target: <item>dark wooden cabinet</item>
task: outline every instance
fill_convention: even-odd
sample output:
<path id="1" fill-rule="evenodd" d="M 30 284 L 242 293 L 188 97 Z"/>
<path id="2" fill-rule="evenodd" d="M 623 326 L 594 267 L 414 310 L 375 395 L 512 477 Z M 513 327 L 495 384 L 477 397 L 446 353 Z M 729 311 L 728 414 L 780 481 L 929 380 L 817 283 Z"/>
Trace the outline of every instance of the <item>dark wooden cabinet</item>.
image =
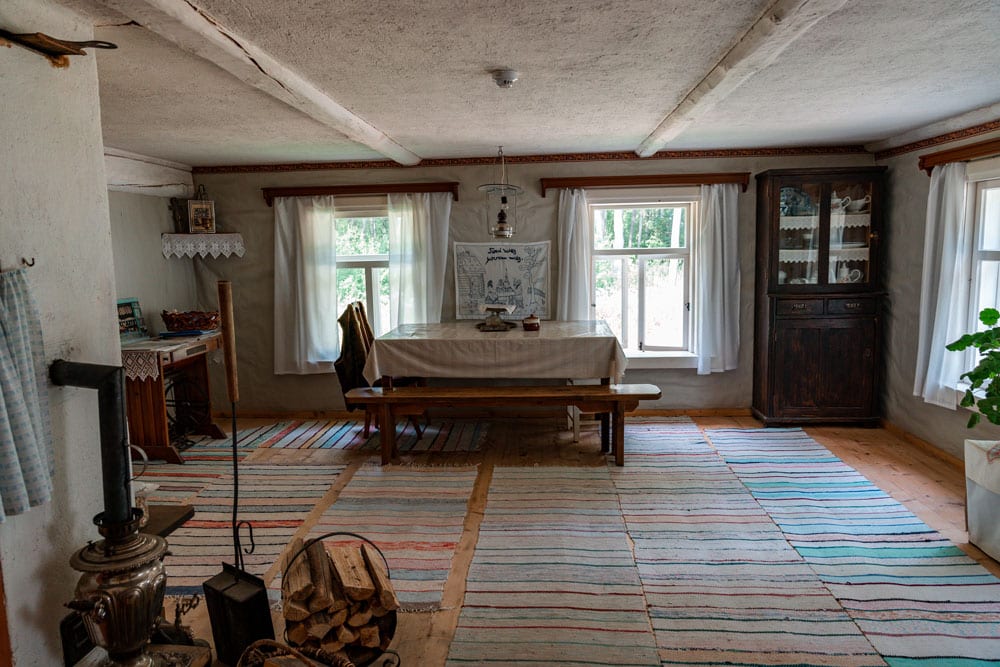
<path id="1" fill-rule="evenodd" d="M 772 170 L 757 174 L 757 232 L 753 414 L 767 424 L 826 423 L 845 422 L 876 426 L 880 416 L 881 318 L 883 294 L 880 272 L 884 167 Z"/>

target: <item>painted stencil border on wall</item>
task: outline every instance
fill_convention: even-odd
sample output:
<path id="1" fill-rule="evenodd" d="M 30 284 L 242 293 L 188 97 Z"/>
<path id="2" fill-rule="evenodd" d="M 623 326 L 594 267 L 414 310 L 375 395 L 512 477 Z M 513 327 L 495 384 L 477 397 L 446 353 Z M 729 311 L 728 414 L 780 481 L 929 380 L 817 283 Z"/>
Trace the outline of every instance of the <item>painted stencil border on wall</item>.
<path id="1" fill-rule="evenodd" d="M 479 307 L 483 303 L 512 305 L 516 307 L 507 319 L 519 319 L 532 314 L 546 320 L 549 316 L 549 261 L 551 241 L 530 243 L 454 243 L 456 295 L 456 319 L 484 319 Z"/>

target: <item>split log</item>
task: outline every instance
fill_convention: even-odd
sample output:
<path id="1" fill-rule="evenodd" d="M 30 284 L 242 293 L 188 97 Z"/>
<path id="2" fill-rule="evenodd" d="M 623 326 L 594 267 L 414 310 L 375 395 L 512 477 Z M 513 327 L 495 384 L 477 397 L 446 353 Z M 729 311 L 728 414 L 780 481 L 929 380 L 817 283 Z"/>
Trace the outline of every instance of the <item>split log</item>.
<path id="1" fill-rule="evenodd" d="M 286 558 L 287 560 L 298 554 L 294 561 L 289 566 L 286 560 L 283 570 L 287 570 L 282 580 L 282 592 L 289 599 L 295 601 L 304 601 L 313 593 L 314 585 L 310 572 L 306 554 L 300 552 L 304 544 L 302 538 L 296 538 L 290 543 Z"/>
<path id="2" fill-rule="evenodd" d="M 368 544 L 362 544 L 362 554 L 375 588 L 380 607 L 388 611 L 398 609 L 400 605 L 391 583 L 381 555 Z"/>
<path id="3" fill-rule="evenodd" d="M 337 640 L 346 644 L 353 644 L 358 638 L 358 633 L 346 625 L 342 625 L 336 629 L 336 634 Z"/>
<path id="4" fill-rule="evenodd" d="M 347 617 L 346 624 L 355 628 L 360 628 L 366 625 L 372 617 L 373 614 L 370 606 L 365 605 L 357 609 Z"/>
<path id="5" fill-rule="evenodd" d="M 308 572 L 314 587 L 308 602 L 308 608 L 312 611 L 319 611 L 328 609 L 335 603 L 336 599 L 334 595 L 333 573 L 330 559 L 321 540 L 311 544 L 306 551 L 308 563 Z"/>
<path id="6" fill-rule="evenodd" d="M 353 546 L 347 546 L 327 550 L 333 565 L 333 571 L 346 595 L 352 600 L 366 600 L 372 597 L 376 591 L 375 586 L 368 572 L 365 561 L 360 548 Z"/>
<path id="7" fill-rule="evenodd" d="M 310 636 L 307 627 L 302 623 L 286 623 L 286 635 L 287 639 L 291 644 L 300 646 L 305 644 L 308 640 Z"/>
<path id="8" fill-rule="evenodd" d="M 330 621 L 330 614 L 326 611 L 321 611 L 311 615 L 307 620 L 303 622 L 307 630 L 308 635 L 318 640 L 322 639 L 335 627 Z"/>
<path id="9" fill-rule="evenodd" d="M 286 619 L 292 621 L 302 621 L 308 618 L 313 612 L 309 610 L 307 606 L 299 602 L 290 599 L 283 602 L 283 614 Z"/>
<path id="10" fill-rule="evenodd" d="M 380 643 L 379 631 L 377 626 L 368 626 L 360 629 L 359 632 L 359 641 L 362 646 L 371 648 L 378 647 Z"/>

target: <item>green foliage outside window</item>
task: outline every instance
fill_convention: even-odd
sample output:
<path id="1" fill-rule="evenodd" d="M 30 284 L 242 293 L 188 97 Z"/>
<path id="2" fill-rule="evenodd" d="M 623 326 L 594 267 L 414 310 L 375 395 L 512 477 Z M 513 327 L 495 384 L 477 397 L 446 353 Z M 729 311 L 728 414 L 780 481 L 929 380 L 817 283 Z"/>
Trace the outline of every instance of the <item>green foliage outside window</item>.
<path id="1" fill-rule="evenodd" d="M 388 256 L 389 250 L 388 217 L 366 217 L 364 218 L 340 218 L 336 220 L 337 251 L 338 261 L 350 256 Z M 360 268 L 343 268 L 337 270 L 337 286 L 338 302 L 344 304 L 359 300 L 366 301 L 365 270 Z M 379 271 L 377 294 L 389 294 L 388 271 Z"/>

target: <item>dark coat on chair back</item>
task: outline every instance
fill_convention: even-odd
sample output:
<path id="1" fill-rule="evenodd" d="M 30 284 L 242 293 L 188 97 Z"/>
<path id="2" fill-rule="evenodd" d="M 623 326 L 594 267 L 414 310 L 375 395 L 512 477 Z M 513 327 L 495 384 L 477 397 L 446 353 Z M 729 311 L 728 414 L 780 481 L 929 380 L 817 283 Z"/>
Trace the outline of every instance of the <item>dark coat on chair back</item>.
<path id="1" fill-rule="evenodd" d="M 363 369 L 374 338 L 372 331 L 365 312 L 364 304 L 359 301 L 350 303 L 338 319 L 342 332 L 342 340 L 340 356 L 333 364 L 344 395 L 352 388 L 370 386 L 363 374 Z M 359 406 L 347 404 L 347 409 L 352 410 Z"/>

